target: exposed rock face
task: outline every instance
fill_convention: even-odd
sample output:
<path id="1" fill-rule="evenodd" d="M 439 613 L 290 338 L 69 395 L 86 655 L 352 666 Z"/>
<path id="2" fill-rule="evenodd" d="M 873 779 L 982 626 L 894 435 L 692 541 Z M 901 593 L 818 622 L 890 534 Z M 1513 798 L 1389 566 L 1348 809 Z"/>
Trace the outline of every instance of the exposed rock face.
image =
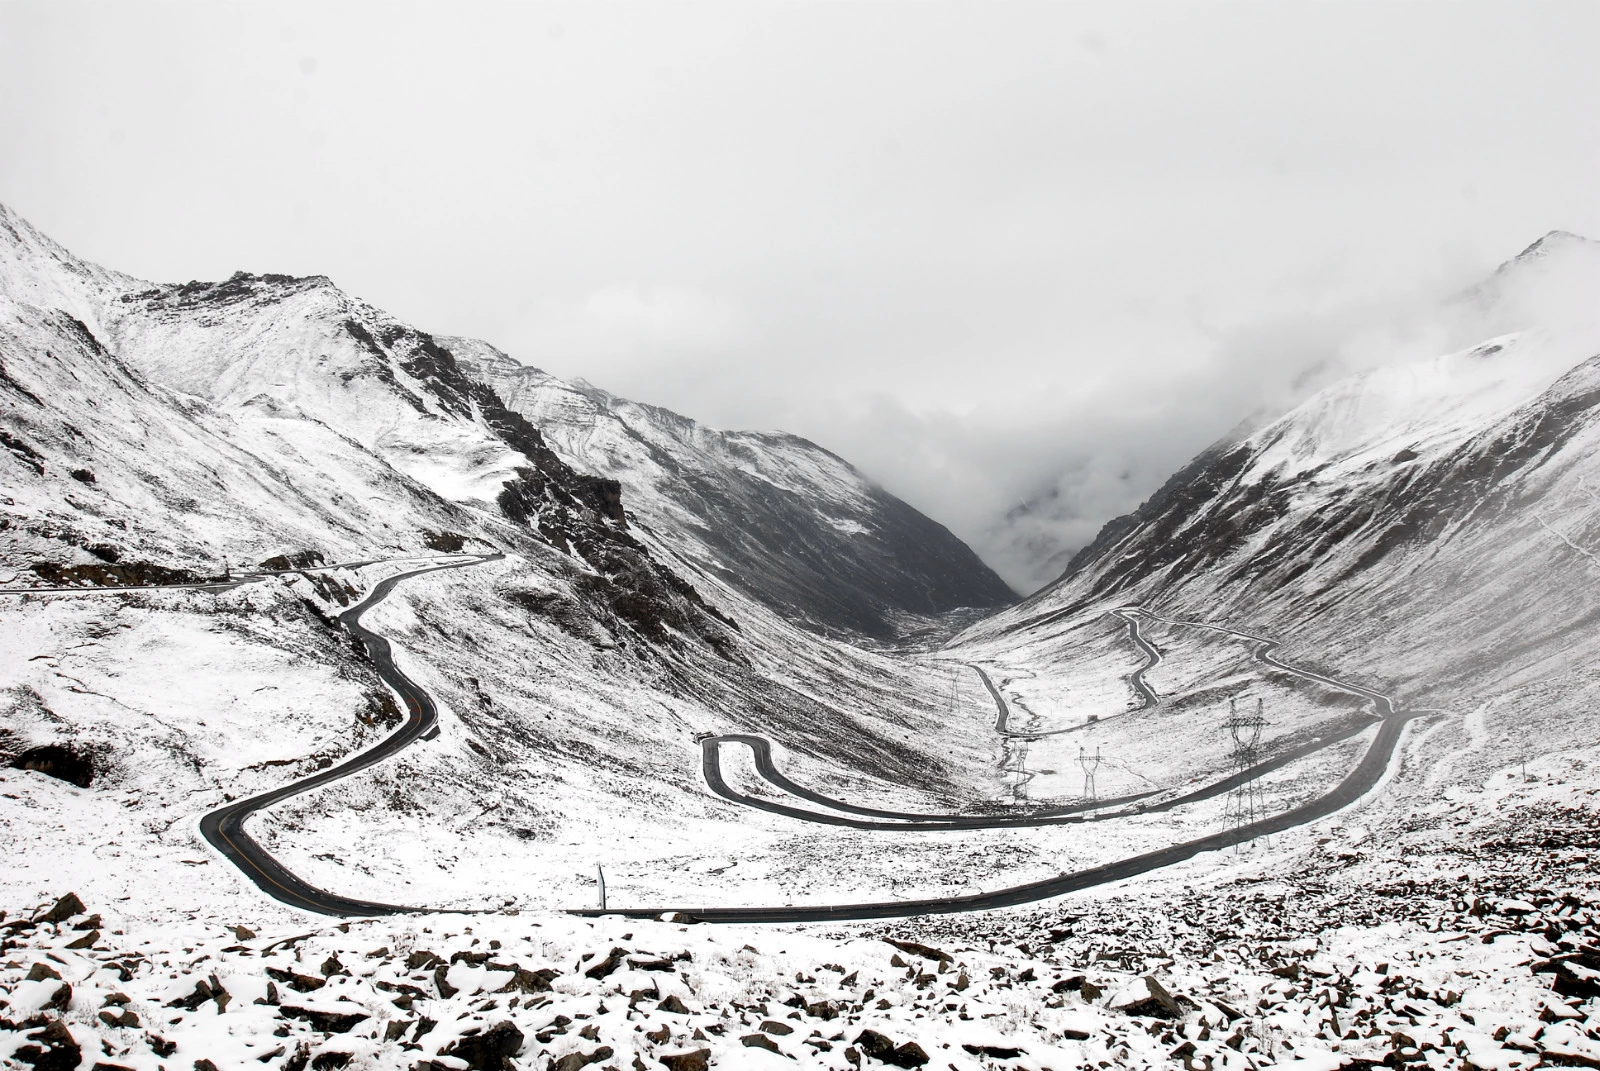
<path id="1" fill-rule="evenodd" d="M 472 375 L 493 386 L 510 407 L 539 425 L 552 448 L 573 465 L 601 473 L 619 483 L 636 521 L 693 561 L 713 563 L 712 572 L 738 589 L 793 619 L 827 630 L 851 630 L 877 636 L 893 635 L 896 614 L 933 615 L 963 607 L 994 608 L 1015 600 L 1009 588 L 947 530 L 872 483 L 840 458 L 801 438 L 786 434 L 718 431 L 662 408 L 630 402 L 585 384 L 572 384 L 519 364 L 482 342 L 449 338 L 443 342 Z"/>
<path id="2" fill-rule="evenodd" d="M 61 745 L 50 744 L 31 748 L 14 757 L 9 764 L 12 768 L 36 771 L 83 788 L 90 788 L 96 774 L 94 759 L 91 754 Z"/>
<path id="3" fill-rule="evenodd" d="M 633 626 L 651 643 L 694 641 L 732 658 L 730 628 L 693 588 L 630 534 L 620 486 L 613 478 L 576 471 L 547 446 L 538 428 L 504 404 L 492 387 L 468 377 L 435 338 L 341 291 L 326 278 L 237 273 L 225 281 L 156 285 L 102 270 L 73 256 L 0 207 L 0 305 L 17 311 L 0 323 L 0 412 L 6 425 L 0 461 L 24 479 L 28 510 L 16 527 L 43 553 L 32 569 L 45 582 L 65 585 L 182 583 L 220 574 L 127 560 L 125 548 L 84 534 L 81 525 L 103 522 L 130 535 L 149 518 L 180 517 L 159 539 L 182 543 L 172 549 L 222 565 L 216 534 L 253 530 L 266 548 L 328 546 L 341 531 L 368 546 L 381 543 L 459 550 L 473 531 L 483 543 L 504 546 L 518 541 L 477 511 L 497 508 L 533 541 L 555 547 L 596 578 L 591 599 L 602 612 Z M 262 568 L 281 571 L 322 565 L 322 552 L 296 549 L 266 556 Z M 141 531 L 136 542 L 148 548 L 158 541 Z"/>

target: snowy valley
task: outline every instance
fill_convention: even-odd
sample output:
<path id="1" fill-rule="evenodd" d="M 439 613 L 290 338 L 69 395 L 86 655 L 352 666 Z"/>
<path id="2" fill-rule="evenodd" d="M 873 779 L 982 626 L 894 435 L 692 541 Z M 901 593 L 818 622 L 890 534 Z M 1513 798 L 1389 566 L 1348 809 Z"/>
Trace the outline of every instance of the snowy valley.
<path id="1" fill-rule="evenodd" d="M 1134 514 L 1110 522 L 1055 583 L 1021 601 L 957 538 L 821 447 L 788 434 L 725 431 L 523 365 L 483 341 L 430 335 L 317 278 L 238 274 L 221 283 L 151 284 L 82 261 L 0 205 L 0 810 L 8 863 L 0 880 L 0 1061 L 39 1068 L 734 1068 L 1435 1067 L 1600 1066 L 1596 800 L 1594 588 L 1600 555 L 1600 243 L 1549 235 L 1461 300 L 1484 333 L 1460 352 L 1365 372 L 1195 459 Z M 291 784 L 303 789 L 236 816 L 260 860 L 219 849 L 216 814 Z"/>

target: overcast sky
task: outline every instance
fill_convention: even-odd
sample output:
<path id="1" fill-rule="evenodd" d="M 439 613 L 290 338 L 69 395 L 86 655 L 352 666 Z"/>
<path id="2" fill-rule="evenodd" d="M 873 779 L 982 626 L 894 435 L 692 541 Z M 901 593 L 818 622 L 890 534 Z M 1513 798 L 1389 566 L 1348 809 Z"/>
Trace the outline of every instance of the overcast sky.
<path id="1" fill-rule="evenodd" d="M 152 4 L 0 3 L 0 197 L 78 254 L 160 282 L 223 277 L 238 269 L 320 274 L 425 330 L 485 337 L 521 360 L 726 427 L 785 428 L 825 444 L 964 537 L 1020 588 L 1037 584 L 1106 519 L 1139 503 L 1174 467 L 1254 410 L 1283 406 L 1319 378 L 1307 368 L 1376 358 L 1372 330 L 1481 275 L 1552 227 L 1600 235 L 1600 4 L 790 4 Z M 1031 498 L 1032 514 L 1007 527 L 1005 511 Z"/>

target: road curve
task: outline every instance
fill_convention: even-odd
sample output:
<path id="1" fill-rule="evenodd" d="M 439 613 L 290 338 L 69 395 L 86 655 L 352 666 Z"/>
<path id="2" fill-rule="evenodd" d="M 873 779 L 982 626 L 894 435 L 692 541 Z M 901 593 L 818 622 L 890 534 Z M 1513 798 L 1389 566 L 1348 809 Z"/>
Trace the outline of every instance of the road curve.
<path id="1" fill-rule="evenodd" d="M 1255 779 L 1364 732 L 1373 722 L 1354 718 L 1305 743 L 1196 790 L 1156 803 L 1140 803 L 1165 791 L 1159 789 L 1124 796 L 1097 799 L 995 815 L 933 814 L 863 807 L 816 792 L 788 778 L 773 763 L 771 741 L 755 734 L 736 733 L 702 736 L 702 775 L 713 793 L 731 802 L 807 822 L 876 831 L 917 831 L 1031 827 L 1104 821 L 1139 814 L 1159 813 L 1219 796 Z M 1145 700 L 1135 711 L 1151 708 L 1158 700 L 1142 674 L 1161 662 L 1162 654 L 1139 633 L 1138 617 L 1141 613 L 1166 623 L 1222 631 L 1253 643 L 1252 660 L 1372 699 L 1378 693 L 1279 662 L 1270 655 L 1277 642 L 1213 625 L 1164 619 L 1138 608 L 1124 607 L 1110 612 L 1128 624 L 1131 639 L 1145 652 L 1147 661 L 1130 676 L 1130 683 Z M 858 818 L 815 812 L 743 793 L 729 785 L 721 770 L 721 746 L 726 743 L 750 747 L 756 772 L 765 781 L 784 793 Z M 1061 732 L 1030 734 L 1008 729 L 1009 704 L 983 668 L 972 664 L 997 706 L 996 732 L 1028 740 Z"/>
<path id="2" fill-rule="evenodd" d="M 708 785 L 719 795 L 741 804 L 813 822 L 875 830 L 957 830 L 1096 821 L 1167 809 L 1222 794 L 1251 779 L 1378 725 L 1378 733 L 1359 764 L 1330 792 L 1297 807 L 1253 823 L 1095 867 L 1004 889 L 953 897 L 835 905 L 759 907 L 576 909 L 568 913 L 591 917 L 606 914 L 643 918 L 671 914 L 685 920 L 713 923 L 769 923 L 860 920 L 999 909 L 1039 901 L 1125 879 L 1325 817 L 1357 801 L 1382 779 L 1407 724 L 1426 710 L 1397 710 L 1388 695 L 1284 662 L 1274 655 L 1280 642 L 1207 622 L 1165 618 L 1131 605 L 1110 611 L 1128 624 L 1130 637 L 1146 654 L 1146 662 L 1129 677 L 1146 710 L 1159 700 L 1143 675 L 1161 661 L 1161 654 L 1138 630 L 1139 617 L 1219 632 L 1254 644 L 1251 657 L 1263 664 L 1364 698 L 1377 720 L 1356 723 L 1191 793 L 1157 804 L 1126 808 L 1154 793 L 998 816 L 930 815 L 872 809 L 835 800 L 790 781 L 773 765 L 769 741 L 751 734 L 730 734 L 702 739 L 702 762 Z M 395 667 L 389 641 L 359 624 L 361 615 L 388 596 L 400 581 L 429 572 L 460 568 L 504 557 L 496 553 L 415 569 L 386 578 L 362 602 L 340 614 L 341 623 L 367 647 L 379 675 L 406 703 L 407 722 L 378 744 L 336 766 L 262 794 L 228 804 L 202 816 L 199 826 L 206 839 L 269 896 L 303 910 L 336 916 L 372 916 L 433 910 L 342 897 L 310 885 L 278 863 L 242 827 L 254 812 L 379 763 L 435 728 L 438 713 L 430 696 Z M 751 747 L 760 776 L 784 792 L 830 808 L 883 821 L 819 814 L 737 793 L 722 778 L 718 754 L 721 743 L 740 743 Z M 108 588 L 0 589 L 0 594 L 111 593 L 159 588 L 219 591 L 261 581 L 266 573 L 232 580 L 183 585 Z M 1055 734 L 1018 732 L 1008 729 L 1009 705 L 982 668 L 974 667 L 997 704 L 996 731 L 1023 739 Z M 374 562 L 340 563 L 354 568 Z"/>
<path id="3" fill-rule="evenodd" d="M 1391 699 L 1378 691 L 1285 663 L 1273 656 L 1279 642 L 1210 623 L 1162 618 L 1140 607 L 1124 607 L 1112 612 L 1132 625 L 1131 615 L 1142 615 L 1171 624 L 1210 629 L 1253 642 L 1253 658 L 1281 670 L 1365 698 L 1377 716 L 1378 733 L 1361 760 L 1335 788 L 1317 799 L 1249 824 L 1098 866 L 1039 881 L 987 892 L 951 897 L 847 904 L 768 907 L 672 907 L 569 910 L 569 914 L 592 917 L 608 914 L 647 919 L 671 914 L 681 920 L 710 923 L 773 923 L 865 920 L 1000 909 L 1057 897 L 1164 868 L 1200 855 L 1284 831 L 1327 816 L 1356 802 L 1380 782 L 1408 723 L 1427 711 L 1395 708 Z M 1265 772 L 1257 767 L 1199 792 L 1217 794 Z M 1278 756 L 1271 765 L 1282 765 L 1336 741 L 1325 739 L 1304 746 L 1298 754 Z M 852 826 L 854 821 L 800 812 L 810 820 Z M 1336 737 L 1345 740 L 1375 723 L 1367 721 Z M 899 823 L 890 829 L 915 828 Z M 770 801 L 756 801 L 766 810 Z M 1193 793 L 1186 801 L 1202 797 Z"/>
<path id="4" fill-rule="evenodd" d="M 231 802 L 202 816 L 199 825 L 203 837 L 265 893 L 290 906 L 317 913 L 338 916 L 373 916 L 428 910 L 343 897 L 314 887 L 288 870 L 261 847 L 244 829 L 244 822 L 256 811 L 332 782 L 383 761 L 433 729 L 437 722 L 437 708 L 427 692 L 404 675 L 394 664 L 389 641 L 360 624 L 360 616 L 388 596 L 400 581 L 431 572 L 465 567 L 504 558 L 499 552 L 408 571 L 383 579 L 362 602 L 338 615 L 341 622 L 368 650 L 380 678 L 400 696 L 407 710 L 407 722 L 377 744 L 333 767 L 253 797 Z"/>

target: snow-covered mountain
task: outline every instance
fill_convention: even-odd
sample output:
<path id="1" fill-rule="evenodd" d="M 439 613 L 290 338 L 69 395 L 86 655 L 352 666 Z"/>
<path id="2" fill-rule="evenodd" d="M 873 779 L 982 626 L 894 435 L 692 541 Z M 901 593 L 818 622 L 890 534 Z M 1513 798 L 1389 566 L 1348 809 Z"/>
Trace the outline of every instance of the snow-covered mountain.
<path id="1" fill-rule="evenodd" d="M 0 600 L 0 930 L 0 1061 L 48 1066 L 341 1068 L 470 1067 L 1021 1066 L 1339 1066 L 1461 1061 L 1475 1067 L 1600 1064 L 1592 960 L 1596 800 L 1594 587 L 1600 567 L 1600 337 L 1593 244 L 1548 237 L 1457 303 L 1482 334 L 1446 356 L 1369 372 L 1201 455 L 1134 514 L 1108 526 L 1047 591 L 990 615 L 941 648 L 847 642 L 843 630 L 905 633 L 912 615 L 1006 599 L 963 549 L 818 447 L 785 437 L 724 432 L 513 365 L 486 344 L 435 338 L 315 278 L 239 275 L 220 283 L 153 285 L 84 263 L 0 209 L 0 586 L 28 589 Z M 199 817 L 321 771 L 338 778 L 253 813 L 249 835 L 300 880 L 344 897 L 424 908 L 415 915 L 332 923 L 271 899 L 202 834 Z M 690 926 L 667 911 L 792 907 L 829 921 L 808 934 L 745 924 Z M 418 693 L 437 705 L 437 730 L 352 773 L 333 765 L 391 736 Z M 1044 886 L 1056 898 L 1002 913 L 877 923 L 844 920 L 991 901 Z M 278 558 L 300 568 L 225 589 L 99 590 L 218 574 Z M 412 686 L 404 693 L 337 615 L 393 589 L 362 618 Z M 642 918 L 576 918 L 602 894 Z M 1234 709 L 1265 712 L 1242 751 Z M 454 568 L 403 580 L 419 561 Z"/>
<path id="2" fill-rule="evenodd" d="M 35 595 L 0 602 L 0 756 L 8 761 L 42 747 L 66 747 L 96 772 L 91 790 L 30 773 L 29 796 L 0 797 L 0 816 L 17 843 L 48 844 L 10 878 L 29 885 L 48 872 L 79 874 L 86 888 L 127 878 L 94 862 L 105 836 L 129 845 L 138 872 L 170 873 L 178 855 L 203 854 L 192 820 L 227 797 L 290 780 L 368 744 L 393 724 L 394 698 L 331 617 L 383 581 L 387 565 L 318 569 L 329 562 L 502 549 L 505 559 L 406 584 L 373 615 L 404 666 L 439 702 L 440 734 L 400 759 L 257 816 L 254 831 L 312 882 L 343 887 L 355 843 L 370 898 L 520 896 L 555 902 L 571 898 L 571 857 L 589 861 L 602 831 L 625 828 L 652 848 L 607 842 L 605 862 L 622 890 L 631 864 L 663 879 L 707 844 L 766 857 L 770 820 L 707 795 L 699 779 L 697 733 L 758 730 L 782 742 L 786 766 L 817 784 L 883 778 L 870 789 L 910 806 L 986 798 L 999 779 L 987 762 L 984 715 L 946 734 L 933 731 L 949 715 L 948 680 L 920 665 L 822 637 L 748 595 L 723 564 L 697 559 L 635 512 L 617 481 L 576 470 L 549 448 L 540 429 L 463 371 L 448 347 L 320 279 L 240 274 L 222 282 L 158 285 L 105 271 L 74 257 L 6 210 L 0 241 L 0 466 L 0 587 L 85 587 L 219 577 L 285 555 L 308 569 L 235 590 L 90 597 Z M 493 882 L 396 892 L 395 886 L 452 874 L 462 858 L 503 875 Z M 938 592 L 949 575 L 928 571 L 907 606 L 875 603 L 885 617 L 960 602 Z M 826 853 L 781 834 L 778 873 Z M 732 880 L 768 890 L 768 864 L 749 864 Z M 298 836 L 313 826 L 340 844 L 330 851 Z M 233 874 L 214 893 L 251 896 Z M 157 911 L 166 888 L 140 892 Z M 114 799 L 146 802 L 106 812 Z"/>
<path id="3" fill-rule="evenodd" d="M 1071 560 L 1062 578 L 1023 603 L 975 626 L 969 638 L 1040 637 L 1098 606 L 1142 602 L 1181 612 L 1247 621 L 1268 632 L 1301 635 L 1332 664 L 1374 672 L 1391 682 L 1458 697 L 1552 662 L 1569 663 L 1591 648 L 1578 623 L 1592 620 L 1593 585 L 1600 576 L 1600 253 L 1599 243 L 1556 232 L 1535 243 L 1443 313 L 1454 327 L 1467 320 L 1499 333 L 1449 355 L 1384 367 L 1336 383 L 1252 434 L 1224 441 L 1198 455 L 1135 512 L 1111 522 Z"/>
<path id="4" fill-rule="evenodd" d="M 796 435 L 719 431 L 662 408 L 629 401 L 583 383 L 569 383 L 515 361 L 486 344 L 463 339 L 441 340 L 467 369 L 542 430 L 553 450 L 575 467 L 619 480 L 630 513 L 678 553 L 785 615 L 830 630 L 848 630 L 892 638 L 912 615 L 939 615 L 959 608 L 992 609 L 1015 601 L 1012 591 L 948 530 L 881 489 L 840 458 Z"/>

